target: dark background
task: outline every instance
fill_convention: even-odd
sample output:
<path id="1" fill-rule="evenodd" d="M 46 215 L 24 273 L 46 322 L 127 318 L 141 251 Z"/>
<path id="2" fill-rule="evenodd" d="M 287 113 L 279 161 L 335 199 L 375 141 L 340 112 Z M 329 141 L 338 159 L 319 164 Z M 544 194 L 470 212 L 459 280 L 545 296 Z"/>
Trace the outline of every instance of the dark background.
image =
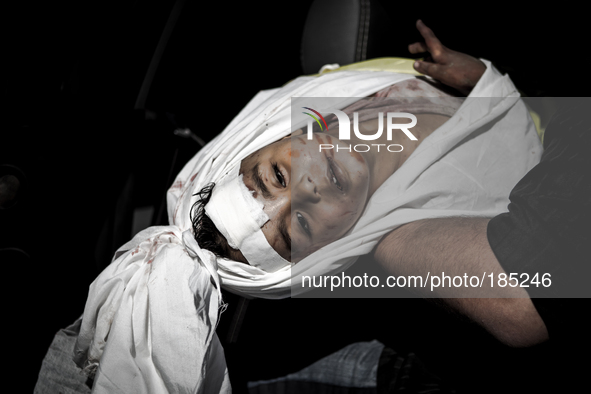
<path id="1" fill-rule="evenodd" d="M 41 362 L 55 332 L 73 321 L 83 312 L 88 287 L 115 249 L 130 237 L 130 208 L 153 204 L 158 208 L 171 177 L 200 148 L 192 141 L 173 136 L 173 128 L 188 125 L 206 142 L 222 130 L 257 91 L 280 86 L 301 74 L 300 44 L 304 23 L 311 1 L 206 2 L 188 1 L 167 47 L 145 106 L 151 113 L 133 109 L 137 95 L 173 3 L 163 1 L 123 0 L 96 2 L 18 2 L 5 9 L 2 54 L 4 69 L 0 139 L 0 164 L 18 165 L 27 176 L 24 192 L 16 207 L 0 212 L 0 248 L 19 248 L 27 254 L 1 252 L 0 259 L 4 281 L 3 339 L 8 343 L 6 376 L 13 377 L 24 392 L 32 391 Z M 550 391 L 557 380 L 555 364 L 581 363 L 556 355 L 547 345 L 525 350 L 509 349 L 495 342 L 487 333 L 430 302 L 416 300 L 288 300 L 277 302 L 251 301 L 239 336 L 225 346 L 230 370 L 239 393 L 241 381 L 276 377 L 297 370 L 353 341 L 379 339 L 401 353 L 413 351 L 435 372 L 465 391 L 496 392 Z M 572 6 L 542 10 L 517 8 L 516 3 L 486 9 L 478 3 L 403 4 L 380 1 L 392 19 L 391 56 L 407 57 L 407 45 L 420 38 L 413 24 L 420 17 L 448 47 L 493 61 L 500 70 L 508 72 L 519 89 L 529 96 L 588 96 L 587 18 Z M 222 322 L 231 320 L 231 311 L 222 316 Z"/>

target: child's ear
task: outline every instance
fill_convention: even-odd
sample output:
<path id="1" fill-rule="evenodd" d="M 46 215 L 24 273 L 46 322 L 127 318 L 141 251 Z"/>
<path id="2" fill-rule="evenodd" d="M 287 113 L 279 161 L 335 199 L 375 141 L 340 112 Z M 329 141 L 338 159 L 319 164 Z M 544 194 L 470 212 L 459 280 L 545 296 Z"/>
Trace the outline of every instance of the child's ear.
<path id="1" fill-rule="evenodd" d="M 303 130 L 301 129 L 299 129 L 284 137 L 283 138 L 283 139 L 293 137 L 298 136 L 303 134 Z"/>

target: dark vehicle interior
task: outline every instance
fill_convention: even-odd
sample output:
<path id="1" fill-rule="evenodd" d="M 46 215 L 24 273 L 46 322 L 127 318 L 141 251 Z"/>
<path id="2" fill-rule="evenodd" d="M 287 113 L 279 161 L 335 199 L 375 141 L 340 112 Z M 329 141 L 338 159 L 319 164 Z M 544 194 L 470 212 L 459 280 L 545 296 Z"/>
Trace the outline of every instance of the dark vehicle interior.
<path id="1" fill-rule="evenodd" d="M 539 97 L 587 96 L 588 78 L 582 74 L 591 60 L 584 44 L 588 37 L 583 19 L 576 10 L 543 9 L 539 4 L 526 9 L 511 5 L 401 3 L 387 0 L 340 1 L 222 2 L 126 0 L 99 2 L 15 2 L 5 11 L 3 109 L 0 148 L 0 177 L 12 173 L 19 181 L 15 199 L 0 208 L 0 261 L 4 269 L 5 316 L 3 334 L 9 348 L 7 377 L 15 377 L 21 393 L 32 391 L 44 355 L 56 331 L 77 319 L 84 309 L 89 284 L 110 261 L 115 250 L 146 226 L 167 224 L 165 193 L 184 164 L 206 143 L 216 136 L 259 90 L 278 87 L 300 75 L 316 73 L 323 63 L 346 64 L 375 57 L 411 57 L 406 46 L 421 39 L 413 24 L 420 18 L 428 24 L 447 47 L 492 61 L 498 69 L 509 74 L 524 96 Z M 577 363 L 570 354 L 547 343 L 523 350 L 506 347 L 477 325 L 440 306 L 438 301 L 418 299 L 409 293 L 398 298 L 248 300 L 226 293 L 229 309 L 223 313 L 217 331 L 225 351 L 234 393 L 246 393 L 246 382 L 277 377 L 296 371 L 355 341 L 377 339 L 400 353 L 415 353 L 431 372 L 448 382 L 460 392 L 556 392 L 563 383 L 558 377 Z M 369 258 L 351 267 L 352 273 L 378 269 Z M 367 43 L 359 44 L 360 36 L 367 35 Z"/>

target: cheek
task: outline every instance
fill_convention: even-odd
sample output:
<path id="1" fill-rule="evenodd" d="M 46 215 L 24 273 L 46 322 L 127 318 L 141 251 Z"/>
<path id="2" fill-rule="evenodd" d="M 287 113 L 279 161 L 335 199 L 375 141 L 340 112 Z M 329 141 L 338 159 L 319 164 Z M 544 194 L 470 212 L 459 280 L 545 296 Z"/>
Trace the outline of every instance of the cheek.
<path id="1" fill-rule="evenodd" d="M 292 256 L 291 255 L 292 251 L 287 248 L 281 237 L 277 228 L 276 223 L 269 221 L 264 225 L 261 229 L 270 246 L 280 255 L 287 260 L 291 260 Z"/>
<path id="2" fill-rule="evenodd" d="M 348 199 L 348 200 L 324 206 L 320 215 L 322 220 L 325 224 L 325 228 L 327 231 L 325 234 L 326 239 L 330 239 L 334 240 L 335 236 L 340 236 L 347 232 L 350 228 L 357 220 L 362 213 L 363 207 L 362 200 L 352 199 Z"/>
<path id="3" fill-rule="evenodd" d="M 289 195 L 284 194 L 278 195 L 276 199 L 272 200 L 265 200 L 261 195 L 257 196 L 257 200 L 264 204 L 263 210 L 269 218 L 271 220 L 275 219 L 278 215 L 283 214 L 290 210 L 290 202 Z"/>

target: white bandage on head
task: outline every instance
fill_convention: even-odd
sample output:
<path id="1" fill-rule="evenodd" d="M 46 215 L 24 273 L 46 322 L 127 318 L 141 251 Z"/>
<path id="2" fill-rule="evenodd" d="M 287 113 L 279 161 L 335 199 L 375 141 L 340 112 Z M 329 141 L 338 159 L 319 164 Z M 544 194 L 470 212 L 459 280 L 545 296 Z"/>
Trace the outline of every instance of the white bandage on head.
<path id="1" fill-rule="evenodd" d="M 270 219 L 263 210 L 263 204 L 256 200 L 242 180 L 242 175 L 239 175 L 239 163 L 218 181 L 214 187 L 209 201 L 205 207 L 205 212 L 220 232 L 226 239 L 230 247 L 240 250 L 250 264 L 266 272 L 273 273 L 286 266 L 292 264 L 281 257 L 270 245 L 261 229 L 261 227 Z"/>

